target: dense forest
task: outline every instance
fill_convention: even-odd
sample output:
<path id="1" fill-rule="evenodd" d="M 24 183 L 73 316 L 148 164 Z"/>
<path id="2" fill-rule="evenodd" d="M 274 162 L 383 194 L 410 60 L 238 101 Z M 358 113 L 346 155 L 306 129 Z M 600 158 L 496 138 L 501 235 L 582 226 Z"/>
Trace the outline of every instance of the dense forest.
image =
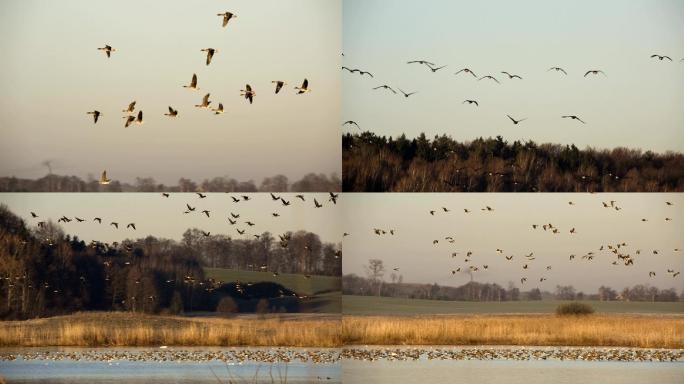
<path id="1" fill-rule="evenodd" d="M 234 240 L 222 235 L 206 236 L 196 228 L 187 230 L 180 241 L 151 237 L 106 244 L 95 241 L 89 243 L 65 234 L 58 225 L 48 221 L 40 227 L 30 228 L 4 205 L 0 205 L 0 318 L 29 318 L 67 313 L 82 310 L 119 310 L 155 313 L 163 312 L 172 313 L 219 310 L 228 312 L 279 311 L 298 311 L 305 298 L 274 283 L 223 282 L 205 278 L 203 267 L 210 266 L 284 273 L 311 274 L 341 276 L 341 254 L 337 245 L 322 242 L 316 234 L 302 231 L 280 235 L 284 239 L 276 241 L 270 233 L 263 233 L 259 239 Z"/>
<path id="2" fill-rule="evenodd" d="M 486 139 L 479 138 L 469 142 L 458 142 L 447 136 L 436 136 L 431 140 L 423 134 L 413 139 L 408 139 L 403 135 L 397 138 L 378 136 L 370 132 L 343 135 L 343 191 L 394 192 L 679 192 L 684 191 L 684 154 L 670 152 L 659 154 L 624 148 L 616 148 L 611 150 L 579 149 L 573 145 L 543 144 L 516 141 L 509 143 L 500 136 Z"/>
<path id="3" fill-rule="evenodd" d="M 253 181 L 240 181 L 226 177 L 217 177 L 197 183 L 187 178 L 180 178 L 176 186 L 169 186 L 158 183 L 152 177 L 137 178 L 133 184 L 125 183 L 114 180 L 108 185 L 100 185 L 97 179 L 91 176 L 84 180 L 76 176 L 63 176 L 50 174 L 35 180 L 12 177 L 0 177 L 0 192 L 288 192 L 337 192 L 341 190 L 341 181 L 336 174 L 329 175 L 309 173 L 301 179 L 291 183 L 289 179 L 283 175 L 264 178 L 259 186 Z"/>
<path id="4" fill-rule="evenodd" d="M 343 295 L 378 296 L 417 299 L 457 301 L 508 301 L 554 299 L 560 300 L 643 301 L 659 301 L 674 302 L 684 298 L 684 293 L 680 296 L 674 288 L 662 289 L 641 284 L 624 288 L 621 292 L 602 285 L 596 293 L 585 293 L 577 290 L 571 286 L 556 286 L 554 292 L 542 291 L 538 288 L 533 288 L 528 291 L 523 292 L 511 282 L 506 288 L 494 283 L 482 283 L 471 281 L 458 287 L 429 284 L 404 283 L 401 276 L 393 273 L 390 282 L 386 282 L 380 277 L 364 277 L 353 274 L 344 275 L 342 279 Z"/>

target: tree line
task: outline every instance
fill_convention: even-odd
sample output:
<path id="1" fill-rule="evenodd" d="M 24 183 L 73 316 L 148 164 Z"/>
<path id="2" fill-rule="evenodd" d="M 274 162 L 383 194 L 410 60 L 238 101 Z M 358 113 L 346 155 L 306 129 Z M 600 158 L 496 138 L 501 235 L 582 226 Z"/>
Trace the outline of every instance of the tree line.
<path id="1" fill-rule="evenodd" d="M 158 183 L 153 177 L 138 177 L 132 184 L 113 180 L 109 185 L 100 185 L 98 181 L 94 176 L 90 175 L 84 180 L 76 176 L 64 176 L 52 174 L 36 179 L 23 179 L 15 177 L 0 177 L 0 192 L 246 192 L 333 192 L 341 191 L 341 180 L 337 174 L 330 175 L 310 173 L 299 180 L 292 182 L 284 175 L 280 175 L 264 178 L 259 186 L 253 181 L 240 181 L 227 177 L 217 177 L 205 180 L 199 183 L 187 178 L 180 178 L 176 186 L 171 186 Z"/>
<path id="2" fill-rule="evenodd" d="M 588 148 L 581 150 L 574 145 L 538 144 L 532 141 L 524 142 L 516 140 L 510 144 L 500 136 L 493 138 L 479 138 L 469 142 L 459 142 L 445 135 L 435 137 L 431 140 L 423 133 L 416 138 L 408 139 L 404 134 L 396 138 L 375 135 L 372 131 L 356 134 L 346 133 L 342 137 L 343 155 L 343 191 L 396 192 L 679 192 L 684 191 L 684 154 L 676 152 L 656 153 L 634 149 L 618 148 L 603 150 Z"/>
<path id="3" fill-rule="evenodd" d="M 506 301 L 551 299 L 564 300 L 637 301 L 657 301 L 674 302 L 684 298 L 684 291 L 680 296 L 674 288 L 666 289 L 660 289 L 641 284 L 625 288 L 620 292 L 606 286 L 601 286 L 596 293 L 588 294 L 577 290 L 571 285 L 563 286 L 558 284 L 554 292 L 542 291 L 538 288 L 533 288 L 523 293 L 511 281 L 506 288 L 494 283 L 483 283 L 472 281 L 460 286 L 441 286 L 437 284 L 403 283 L 403 276 L 393 270 L 389 276 L 389 281 L 385 281 L 385 269 L 383 261 L 379 259 L 369 259 L 368 264 L 364 266 L 366 277 L 353 274 L 343 275 L 342 280 L 343 294 L 348 295 L 393 297 L 415 299 L 458 301 Z"/>
<path id="4" fill-rule="evenodd" d="M 95 241 L 87 243 L 77 237 L 65 234 L 60 226 L 48 221 L 40 227 L 31 228 L 4 205 L 0 205 L 0 319 L 19 319 L 55 315 L 84 310 L 116 310 L 155 313 L 163 312 L 176 313 L 187 311 L 213 311 L 228 307 L 230 311 L 299 311 L 303 297 L 275 283 L 223 282 L 205 278 L 203 266 L 212 266 L 289 273 L 339 275 L 341 270 L 338 246 L 322 242 L 316 234 L 301 231 L 284 234 L 289 240 L 286 248 L 282 242 L 275 242 L 270 234 L 265 233 L 257 240 L 232 240 L 221 235 L 205 236 L 198 229 L 188 229 L 180 241 L 149 236 L 110 244 Z M 226 297 L 232 304 L 226 306 Z"/>

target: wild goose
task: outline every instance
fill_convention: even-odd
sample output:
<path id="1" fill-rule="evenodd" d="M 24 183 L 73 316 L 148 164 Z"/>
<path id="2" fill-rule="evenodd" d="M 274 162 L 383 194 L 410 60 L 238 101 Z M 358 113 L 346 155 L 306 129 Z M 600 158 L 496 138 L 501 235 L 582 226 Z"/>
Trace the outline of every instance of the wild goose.
<path id="1" fill-rule="evenodd" d="M 497 79 L 490 75 L 485 75 L 487 76 L 483 76 L 479 78 L 478 77 L 478 81 L 482 80 L 483 79 L 489 79 L 493 80 L 497 83 L 500 84 L 500 83 Z"/>
<path id="2" fill-rule="evenodd" d="M 383 85 L 373 88 L 373 90 L 381 89 L 385 89 L 390 91 L 395 94 L 396 94 L 396 91 L 389 86 L 387 85 Z"/>
<path id="3" fill-rule="evenodd" d="M 349 124 L 354 125 L 359 129 L 360 129 L 359 125 L 354 121 L 350 120 L 345 122 L 344 121 L 343 126 Z"/>
<path id="4" fill-rule="evenodd" d="M 197 86 L 197 75 L 195 74 L 193 74 L 191 81 L 189 85 L 183 85 L 184 88 L 187 88 L 195 90 L 199 90 L 199 88 Z"/>
<path id="5" fill-rule="evenodd" d="M 205 48 L 200 50 L 203 52 L 206 52 L 206 64 L 207 66 L 210 64 L 214 54 L 219 51 L 213 48 Z"/>
<path id="6" fill-rule="evenodd" d="M 222 23 L 222 27 L 226 27 L 230 19 L 237 18 L 237 16 L 236 15 L 230 12 L 223 12 L 225 13 L 221 13 L 217 14 L 217 16 L 221 16 L 223 18 Z"/>
<path id="7" fill-rule="evenodd" d="M 105 45 L 105 46 L 101 48 L 96 48 L 99 50 L 101 50 L 105 52 L 108 58 L 112 57 L 111 56 L 111 52 L 115 52 L 116 50 L 109 45 Z"/>
<path id="8" fill-rule="evenodd" d="M 511 115 L 505 115 L 514 123 L 512 124 L 516 125 L 523 121 L 527 119 L 528 118 L 525 118 L 517 120 L 510 116 Z"/>
<path id="9" fill-rule="evenodd" d="M 272 81 L 276 86 L 275 90 L 275 94 L 278 94 L 284 85 L 287 85 L 287 83 L 283 81 Z"/>
<path id="10" fill-rule="evenodd" d="M 173 117 L 177 117 L 178 115 L 178 110 L 173 109 L 171 106 L 168 106 L 168 108 L 169 112 L 164 114 L 166 116 Z"/>
<path id="11" fill-rule="evenodd" d="M 131 101 L 133 102 L 129 103 L 128 107 L 123 110 L 122 111 L 122 112 L 127 113 L 132 113 L 134 111 L 135 107 L 136 101 Z"/>
<path id="12" fill-rule="evenodd" d="M 473 77 L 477 78 L 477 76 L 473 71 L 468 68 L 464 68 L 454 73 L 454 75 L 456 75 L 462 72 L 468 73 L 472 75 Z"/>
<path id="13" fill-rule="evenodd" d="M 566 76 L 567 74 L 567 72 L 563 69 L 559 67 L 552 67 L 548 69 L 547 72 L 553 70 L 555 70 L 557 72 L 561 72 L 565 74 Z"/>
<path id="14" fill-rule="evenodd" d="M 102 115 L 100 111 L 96 110 L 92 111 L 86 113 L 89 114 L 93 115 L 94 123 L 97 123 L 98 120 L 101 115 Z"/>
<path id="15" fill-rule="evenodd" d="M 468 103 L 469 104 L 476 104 L 474 105 L 479 106 L 479 104 L 476 100 L 472 100 L 468 99 L 462 102 L 462 104 Z"/>
<path id="16" fill-rule="evenodd" d="M 99 184 L 104 185 L 106 185 L 110 183 L 111 179 L 107 178 L 107 175 L 106 170 L 104 170 L 101 175 L 100 179 L 99 180 Z"/>
<path id="17" fill-rule="evenodd" d="M 663 59 L 667 59 L 671 61 L 673 60 L 668 56 L 666 55 L 662 55 L 654 54 L 649 57 L 654 58 L 658 58 L 661 62 Z"/>
<path id="18" fill-rule="evenodd" d="M 250 104 L 252 104 L 254 96 L 256 95 L 255 90 L 254 92 L 249 84 L 246 84 L 245 88 L 244 90 L 240 90 L 241 94 L 239 94 L 249 101 Z"/>
<path id="19" fill-rule="evenodd" d="M 417 91 L 412 92 L 408 93 L 404 92 L 402 89 L 398 88 L 401 93 L 402 93 L 405 98 L 407 98 L 412 95 L 417 93 Z"/>
<path id="20" fill-rule="evenodd" d="M 522 80 L 522 77 L 518 75 L 513 74 L 509 74 L 511 73 L 505 71 L 501 71 L 502 74 L 506 74 L 510 80 L 511 79 L 517 78 Z"/>
<path id="21" fill-rule="evenodd" d="M 569 118 L 573 120 L 577 120 L 583 123 L 583 124 L 587 124 L 584 121 L 577 116 L 575 115 L 564 115 L 566 116 L 562 116 L 562 118 Z"/>
<path id="22" fill-rule="evenodd" d="M 210 99 L 209 101 L 210 93 L 207 93 L 203 98 L 201 104 L 195 105 L 195 107 L 202 108 L 208 108 L 211 103 Z"/>
<path id="23" fill-rule="evenodd" d="M 589 74 L 598 75 L 599 73 L 602 74 L 607 77 L 605 73 L 601 70 L 588 70 L 584 75 L 584 77 L 587 77 Z"/>
<path id="24" fill-rule="evenodd" d="M 294 89 L 298 90 L 297 94 L 301 94 L 305 93 L 310 92 L 310 89 L 308 87 L 308 80 L 305 78 L 303 81 L 302 85 L 299 87 L 295 87 Z"/>
<path id="25" fill-rule="evenodd" d="M 215 115 L 223 114 L 224 112 L 224 108 L 222 104 L 223 103 L 219 103 L 218 108 L 214 109 L 212 109 Z"/>

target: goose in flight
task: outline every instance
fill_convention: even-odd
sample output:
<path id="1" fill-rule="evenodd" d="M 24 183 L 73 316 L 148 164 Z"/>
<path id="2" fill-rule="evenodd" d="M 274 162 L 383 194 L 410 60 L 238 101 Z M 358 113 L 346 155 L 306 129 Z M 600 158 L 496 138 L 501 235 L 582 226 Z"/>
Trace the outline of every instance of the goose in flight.
<path id="1" fill-rule="evenodd" d="M 434 67 L 428 64 L 425 65 L 434 73 L 441 69 L 446 67 L 447 65 L 440 66 L 438 67 Z"/>
<path id="2" fill-rule="evenodd" d="M 417 91 L 412 92 L 408 93 L 404 92 L 402 89 L 398 88 L 398 89 L 405 97 L 406 98 L 407 98 L 412 95 L 417 93 Z"/>
<path id="3" fill-rule="evenodd" d="M 304 195 L 299 194 L 294 197 L 301 199 L 303 201 L 305 201 L 305 199 Z"/>
<path id="4" fill-rule="evenodd" d="M 490 75 L 488 75 L 478 78 L 478 82 L 479 81 L 483 79 L 491 79 L 495 81 L 496 83 L 500 84 L 500 83 L 497 79 Z"/>
<path id="5" fill-rule="evenodd" d="M 178 110 L 173 109 L 171 106 L 168 106 L 168 108 L 169 112 L 164 114 L 166 116 L 173 117 L 177 117 L 178 115 Z"/>
<path id="6" fill-rule="evenodd" d="M 235 220 L 230 219 L 232 218 L 228 218 L 228 220 L 231 225 L 234 225 L 238 222 Z"/>
<path id="7" fill-rule="evenodd" d="M 200 192 L 196 192 L 196 193 L 200 199 L 206 198 L 207 196 L 207 195 Z"/>
<path id="8" fill-rule="evenodd" d="M 275 195 L 271 192 L 270 195 L 273 201 L 277 201 L 280 200 L 280 197 Z"/>
<path id="9" fill-rule="evenodd" d="M 169 193 L 163 192 L 162 195 L 163 197 L 167 198 L 171 195 Z"/>
<path id="10" fill-rule="evenodd" d="M 554 71 L 565 73 L 563 74 L 567 75 L 567 73 L 563 68 L 557 67 L 552 67 L 548 69 L 547 72 L 552 70 L 556 70 Z"/>
<path id="11" fill-rule="evenodd" d="M 275 94 L 278 94 L 284 85 L 287 85 L 287 83 L 283 81 L 272 81 L 276 86 L 275 90 Z"/>
<path id="12" fill-rule="evenodd" d="M 133 228 L 131 229 L 136 230 L 136 227 L 134 223 L 129 223 L 126 228 Z"/>
<path id="13" fill-rule="evenodd" d="M 92 111 L 86 113 L 89 114 L 93 115 L 94 121 L 94 123 L 97 123 L 98 120 L 101 115 L 102 115 L 100 111 L 96 110 Z"/>
<path id="14" fill-rule="evenodd" d="M 522 77 L 518 75 L 513 74 L 509 74 L 511 73 L 505 71 L 501 71 L 502 74 L 506 74 L 510 80 L 511 79 L 517 78 L 522 80 Z"/>
<path id="15" fill-rule="evenodd" d="M 322 206 L 323 205 L 319 203 L 315 197 L 314 199 L 314 203 L 316 208 L 321 208 Z"/>
<path id="16" fill-rule="evenodd" d="M 193 74 L 191 81 L 189 85 L 183 85 L 184 88 L 187 88 L 195 90 L 199 90 L 199 88 L 197 86 L 197 75 L 195 74 Z"/>
<path id="17" fill-rule="evenodd" d="M 112 222 L 111 221 L 110 226 L 114 226 L 117 230 L 118 228 L 118 223 L 116 222 Z"/>
<path id="18" fill-rule="evenodd" d="M 510 116 L 511 115 L 505 115 L 514 123 L 512 124 L 516 125 L 523 121 L 527 119 L 528 118 L 525 118 L 517 120 Z"/>
<path id="19" fill-rule="evenodd" d="M 102 223 L 102 219 L 98 217 L 95 217 L 93 220 L 93 221 L 97 221 L 99 225 L 100 224 Z"/>
<path id="20" fill-rule="evenodd" d="M 232 201 L 235 203 L 237 203 L 241 201 L 241 200 L 233 196 L 231 196 Z"/>
<path id="21" fill-rule="evenodd" d="M 286 200 L 281 197 L 281 202 L 283 206 L 289 206 L 291 203 L 290 202 Z"/>
<path id="22" fill-rule="evenodd" d="M 238 17 L 234 14 L 230 12 L 224 12 L 226 13 L 221 13 L 217 14 L 217 16 L 221 16 L 223 18 L 222 23 L 222 27 L 226 27 L 230 19 L 235 18 L 237 18 Z"/>
<path id="23" fill-rule="evenodd" d="M 136 117 L 137 116 L 131 115 L 127 115 L 129 116 L 124 116 L 123 119 L 126 119 L 125 124 L 125 128 L 129 127 L 134 121 L 135 123 Z"/>
<path id="24" fill-rule="evenodd" d="M 210 93 L 207 93 L 203 98 L 201 104 L 195 105 L 195 107 L 202 108 L 208 108 L 211 103 L 211 101 L 209 101 Z"/>
<path id="25" fill-rule="evenodd" d="M 664 59 L 667 59 L 671 61 L 673 60 L 668 56 L 666 55 L 662 55 L 654 54 L 649 57 L 653 58 L 657 58 L 656 57 L 661 61 Z"/>
<path id="26" fill-rule="evenodd" d="M 104 185 L 106 185 L 110 183 L 111 179 L 107 178 L 106 170 L 103 170 L 103 171 L 99 180 L 99 184 Z"/>
<path id="27" fill-rule="evenodd" d="M 360 129 L 359 125 L 354 121 L 350 120 L 345 122 L 344 121 L 343 126 L 348 124 L 353 125 L 354 125 L 359 129 Z"/>
<path id="28" fill-rule="evenodd" d="M 589 74 L 598 75 L 599 73 L 602 74 L 607 77 L 605 73 L 601 70 L 588 70 L 584 75 L 584 77 L 587 77 Z"/>
<path id="29" fill-rule="evenodd" d="M 471 104 L 476 104 L 474 105 L 479 106 L 479 103 L 475 100 L 471 100 L 467 99 L 469 100 L 465 100 L 461 103 L 464 104 L 466 103 Z"/>
<path id="30" fill-rule="evenodd" d="M 217 51 L 216 49 L 212 48 L 204 48 L 206 49 L 201 49 L 202 52 L 206 52 L 207 53 L 206 58 L 206 65 L 208 66 L 210 63 L 213 57 L 213 56 Z"/>
<path id="31" fill-rule="evenodd" d="M 186 208 L 187 206 L 188 211 L 192 212 L 193 210 L 194 212 L 196 208 L 195 207 L 191 207 L 190 205 L 186 203 Z"/>
<path id="32" fill-rule="evenodd" d="M 473 71 L 468 68 L 464 68 L 454 73 L 454 75 L 456 75 L 462 72 L 468 73 L 472 75 L 473 77 L 477 78 L 477 76 Z"/>
<path id="33" fill-rule="evenodd" d="M 139 111 L 135 120 L 135 123 L 138 124 L 143 124 L 143 110 Z"/>
<path id="34" fill-rule="evenodd" d="M 202 232 L 205 237 L 209 237 L 211 233 L 209 232 L 202 231 Z"/>
<path id="35" fill-rule="evenodd" d="M 122 110 L 122 112 L 127 113 L 132 113 L 134 111 L 135 107 L 136 101 L 132 101 L 128 106 L 126 109 Z"/>
<path id="36" fill-rule="evenodd" d="M 562 116 L 562 118 L 569 118 L 575 120 L 577 120 L 583 123 L 583 124 L 587 124 L 577 116 L 575 115 L 564 115 L 566 116 Z"/>
<path id="37" fill-rule="evenodd" d="M 386 85 L 383 85 L 373 88 L 373 90 L 382 89 L 386 89 L 392 92 L 392 93 L 396 94 L 396 90 L 395 92 L 390 86 Z"/>
<path id="38" fill-rule="evenodd" d="M 299 87 L 294 87 L 294 89 L 298 90 L 297 94 L 301 94 L 305 93 L 310 92 L 310 89 L 308 87 L 308 79 L 305 78 L 303 81 L 302 85 Z"/>
<path id="39" fill-rule="evenodd" d="M 111 52 L 115 52 L 116 50 L 109 45 L 105 45 L 105 46 L 101 48 L 96 48 L 99 50 L 101 50 L 105 52 L 108 58 L 112 57 L 111 56 Z"/>
<path id="40" fill-rule="evenodd" d="M 245 234 L 245 230 L 236 229 L 237 232 L 241 235 Z"/>
<path id="41" fill-rule="evenodd" d="M 338 197 L 339 199 L 339 194 L 336 194 L 332 192 L 329 192 L 329 201 L 333 202 L 333 204 L 336 204 Z"/>
<path id="42" fill-rule="evenodd" d="M 231 212 L 230 214 L 232 218 L 233 217 L 235 219 L 236 219 L 240 218 L 240 214 L 235 214 Z"/>
<path id="43" fill-rule="evenodd" d="M 272 215 L 274 217 L 280 217 L 280 214 L 275 212 L 273 212 Z"/>
<path id="44" fill-rule="evenodd" d="M 84 222 L 86 220 L 79 217 L 75 217 L 75 220 L 80 223 L 80 222 Z"/>
<path id="45" fill-rule="evenodd" d="M 427 65 L 434 65 L 436 64 L 423 60 L 414 60 L 412 61 L 408 61 L 407 64 L 418 63 L 418 64 Z"/>
<path id="46" fill-rule="evenodd" d="M 204 210 L 200 212 L 203 213 L 207 216 L 208 219 L 210 216 L 210 211 L 208 210 Z"/>
<path id="47" fill-rule="evenodd" d="M 219 104 L 218 108 L 214 109 L 211 110 L 215 112 L 213 113 L 216 115 L 223 114 L 224 112 L 224 108 L 222 104 L 223 103 L 219 103 Z"/>
<path id="48" fill-rule="evenodd" d="M 246 90 L 240 90 L 241 94 L 239 94 L 249 101 L 249 102 L 251 105 L 253 101 L 253 97 L 256 95 L 255 90 L 254 92 L 249 84 L 246 84 L 245 89 Z"/>
<path id="49" fill-rule="evenodd" d="M 33 219 L 34 218 L 38 218 L 39 216 L 32 211 L 30 213 Z"/>

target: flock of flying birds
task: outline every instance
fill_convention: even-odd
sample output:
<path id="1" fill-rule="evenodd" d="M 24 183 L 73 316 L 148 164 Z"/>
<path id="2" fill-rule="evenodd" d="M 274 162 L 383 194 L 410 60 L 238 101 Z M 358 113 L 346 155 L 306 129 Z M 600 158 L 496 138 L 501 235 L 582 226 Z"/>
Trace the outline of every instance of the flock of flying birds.
<path id="1" fill-rule="evenodd" d="M 490 74 L 479 76 L 470 68 L 462 68 L 454 73 L 454 75 L 464 74 L 472 76 L 477 81 L 490 81 L 501 85 L 501 82 L 494 76 Z M 405 63 L 410 65 L 416 64 L 425 66 L 432 74 L 447 67 L 447 65 L 439 65 L 427 60 L 410 60 Z M 407 92 L 397 87 L 396 89 L 388 84 L 382 84 L 372 88 L 372 90 L 383 90 L 397 95 L 397 89 L 405 99 L 419 92 L 417 91 Z M 352 74 L 357 74 L 362 77 L 365 75 L 374 80 L 374 76 L 371 72 L 356 68 L 352 68 L 342 65 L 341 69 Z M 583 77 L 602 75 L 607 78 L 606 73 L 600 69 L 591 69 L 586 70 Z M 513 74 L 507 71 L 499 71 L 509 80 L 523 80 L 522 76 L 517 74 Z M 578 115 L 570 114 L 566 115 L 562 115 L 561 118 L 573 120 L 586 124 Z M 552 71 L 560 73 L 567 76 L 568 72 L 561 67 L 555 66 L 549 68 L 547 72 Z M 649 57 L 662 61 L 665 59 L 673 61 L 670 56 L 654 54 Z M 507 114 L 508 118 L 515 126 L 528 118 L 515 118 Z M 466 99 L 461 103 L 475 106 L 479 106 L 479 101 L 471 99 Z M 361 129 L 358 123 L 353 120 L 347 120 L 341 125 L 352 125 Z"/>
<path id="2" fill-rule="evenodd" d="M 230 226 L 236 226 L 236 232 L 240 235 L 251 236 L 258 240 L 262 235 L 247 233 L 247 229 L 256 226 L 255 222 L 243 218 L 240 213 L 230 211 L 227 220 Z M 119 242 L 107 243 L 94 240 L 90 242 L 90 247 L 103 247 L 107 249 L 118 249 L 129 253 L 133 251 L 133 245 L 129 243 L 123 244 L 121 249 Z M 67 224 L 72 222 L 81 223 L 88 221 L 99 224 L 103 224 L 103 219 L 95 216 L 92 221 L 79 217 L 68 217 L 64 215 L 56 221 Z M 208 218 L 212 217 L 212 211 L 194 206 L 186 202 L 184 214 L 200 213 Z M 308 201 L 313 203 L 314 208 L 323 208 L 325 201 L 320 203 L 316 197 L 309 201 L 304 194 L 297 194 L 294 198 L 304 203 Z M 270 193 L 271 202 L 278 203 L 282 207 L 290 206 L 292 202 L 283 197 Z M 280 248 L 287 248 L 292 236 L 288 233 L 278 235 Z M 245 203 L 253 200 L 251 195 L 230 196 L 233 203 Z M 336 205 L 340 195 L 329 191 L 327 203 Z M 210 279 L 205 282 L 198 282 L 202 285 L 206 284 L 207 288 L 220 286 L 222 282 Z M 267 263 L 257 266 L 248 265 L 247 267 L 265 271 L 269 270 Z M 46 238 L 41 241 L 48 246 L 53 246 L 55 239 Z M 119 229 L 119 222 L 113 220 L 108 224 L 115 229 Z M 206 193 L 196 192 L 200 201 L 208 197 Z M 126 225 L 127 229 L 137 230 L 136 224 L 132 222 Z M 39 228 L 45 228 L 46 221 L 41 220 L 36 223 Z M 194 278 L 190 276 L 185 276 L 186 283 L 195 283 Z M 31 210 L 30 214 L 33 219 L 41 219 L 38 214 Z M 273 219 L 280 217 L 280 213 L 275 211 L 270 214 Z M 339 259 L 343 253 L 339 250 L 335 252 L 334 258 Z M 211 232 L 202 230 L 203 237 L 211 237 Z M 166 193 L 161 193 L 162 198 L 169 198 L 172 194 Z M 276 271 L 271 271 L 274 277 L 280 274 Z M 311 251 L 311 247 L 307 244 L 304 249 Z M 248 226 L 239 229 L 240 224 Z M 310 278 L 310 274 L 305 274 L 305 278 Z M 125 263 L 130 266 L 130 261 Z"/>
<path id="3" fill-rule="evenodd" d="M 135 114 L 136 101 L 132 101 L 128 105 L 122 112 L 125 113 L 124 120 L 124 127 L 128 127 L 132 124 L 143 124 L 143 111 L 140 110 Z M 212 101 L 209 100 L 211 93 L 206 93 L 203 97 L 200 103 L 194 106 L 198 108 L 210 109 L 215 115 L 219 115 L 225 112 L 222 102 L 219 102 L 217 108 L 210 108 Z M 250 84 L 246 84 L 244 89 L 240 90 L 240 96 L 244 97 L 252 105 L 256 93 Z M 204 48 L 199 51 L 206 53 L 206 66 L 209 66 L 214 56 L 219 50 L 215 48 Z M 230 20 L 237 18 L 236 14 L 229 12 L 216 14 L 222 18 L 222 27 L 225 28 Z M 308 84 L 308 80 L 305 78 L 300 87 L 294 87 L 296 94 L 304 94 L 311 91 Z M 183 88 L 189 89 L 194 91 L 199 90 L 197 74 L 193 74 L 191 81 L 188 85 L 183 85 Z M 118 51 L 109 44 L 96 49 L 104 52 L 108 58 L 112 58 L 112 53 Z M 271 82 L 275 85 L 275 94 L 278 94 L 287 83 L 281 80 L 275 80 Z M 179 110 L 171 106 L 168 106 L 168 112 L 163 115 L 174 118 L 179 117 Z M 97 123 L 99 119 L 103 115 L 98 109 L 86 113 L 93 116 L 94 123 Z"/>
<path id="4" fill-rule="evenodd" d="M 601 244 L 597 249 L 586 252 L 577 258 L 578 254 L 572 254 L 568 255 L 570 263 L 576 259 L 586 262 L 590 262 L 602 252 L 615 259 L 610 264 L 615 265 L 633 266 L 637 256 L 642 254 L 642 249 L 634 249 L 630 250 L 630 246 L 625 242 L 616 243 Z M 490 269 L 489 264 L 477 265 L 473 261 L 475 254 L 471 249 L 464 252 L 453 252 L 449 255 L 454 259 L 462 257 L 465 265 L 460 265 L 451 270 L 451 274 L 466 273 L 472 277 L 473 273 Z M 540 230 L 551 235 L 558 235 L 562 233 L 560 228 L 551 223 L 531 224 L 530 229 L 536 231 Z M 536 258 L 534 251 L 517 258 L 522 259 L 521 270 L 527 272 Z M 373 233 L 378 236 L 388 235 L 393 236 L 399 232 L 395 229 L 372 228 Z M 614 199 L 606 202 L 601 202 L 604 209 L 612 209 L 619 212 L 621 208 Z M 447 236 L 442 239 L 435 239 L 431 241 L 434 246 L 438 246 L 441 241 L 451 244 L 456 244 L 454 236 Z M 453 211 L 445 206 L 440 209 L 428 210 L 430 216 L 449 213 Z M 507 262 L 513 262 L 515 255 L 507 254 L 500 248 L 496 248 L 495 253 L 503 256 Z M 680 272 L 671 267 L 667 267 L 663 270 L 673 278 L 679 277 Z M 492 213 L 496 210 L 492 206 L 485 205 L 479 209 L 485 213 Z M 569 235 L 574 235 L 578 233 L 575 227 L 566 230 Z M 528 276 L 521 276 L 520 280 L 521 286 L 528 281 Z M 540 284 L 549 278 L 543 275 L 537 277 Z M 647 275 L 651 278 L 656 277 L 656 271 L 649 271 Z M 546 265 L 544 270 L 548 273 L 553 269 L 552 265 Z M 471 209 L 463 208 L 464 215 L 472 213 Z M 649 252 L 657 256 L 661 251 L 654 249 Z M 669 217 L 665 217 L 664 221 L 669 222 L 673 219 Z M 667 201 L 666 206 L 673 206 L 673 202 Z M 648 222 L 647 218 L 642 218 L 640 222 Z M 569 200 L 568 205 L 572 206 L 576 204 Z M 675 248 L 673 252 L 680 252 L 680 248 Z M 399 271 L 400 267 L 394 267 L 393 271 Z"/>

